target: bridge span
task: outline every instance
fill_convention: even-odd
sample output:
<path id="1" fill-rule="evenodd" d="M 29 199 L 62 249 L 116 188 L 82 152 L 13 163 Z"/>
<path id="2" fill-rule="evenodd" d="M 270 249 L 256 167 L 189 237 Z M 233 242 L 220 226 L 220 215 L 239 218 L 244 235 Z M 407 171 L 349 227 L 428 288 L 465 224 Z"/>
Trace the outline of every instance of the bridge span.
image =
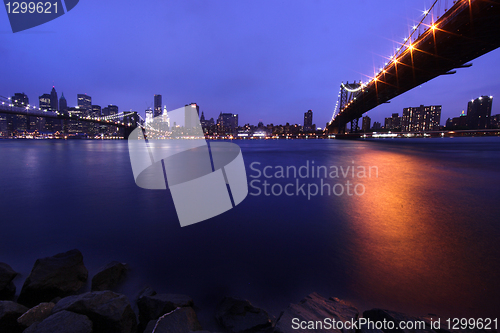
<path id="1" fill-rule="evenodd" d="M 367 83 L 341 84 L 338 102 L 331 121 L 327 125 L 328 133 L 344 133 L 348 122 L 359 119 L 364 113 L 389 100 L 440 75 L 453 74 L 453 69 L 472 66 L 468 62 L 482 55 L 500 47 L 500 0 L 459 0 L 438 19 L 432 18 L 431 11 L 439 0 L 436 0 L 419 24 L 413 27 L 411 34 L 383 68 Z M 424 27 L 424 33 L 418 33 Z"/>

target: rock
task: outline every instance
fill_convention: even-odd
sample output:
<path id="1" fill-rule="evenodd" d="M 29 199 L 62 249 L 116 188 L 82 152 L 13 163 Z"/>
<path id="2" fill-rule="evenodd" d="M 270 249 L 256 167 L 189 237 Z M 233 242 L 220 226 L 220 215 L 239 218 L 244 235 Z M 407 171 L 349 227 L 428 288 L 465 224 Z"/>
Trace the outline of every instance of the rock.
<path id="1" fill-rule="evenodd" d="M 154 290 L 149 286 L 145 286 L 137 295 L 136 299 L 136 303 L 140 298 L 147 296 L 152 296 L 157 295 L 157 292 Z"/>
<path id="2" fill-rule="evenodd" d="M 127 265 L 119 262 L 113 261 L 107 265 L 93 277 L 91 290 L 94 291 L 112 290 L 121 282 L 122 282 L 126 274 L 128 269 Z"/>
<path id="3" fill-rule="evenodd" d="M 195 311 L 190 307 L 179 307 L 171 312 L 162 316 L 157 320 L 151 320 L 148 324 L 144 332 L 145 333 L 152 333 L 154 329 L 154 333 L 188 333 L 192 331 L 197 331 L 201 330 L 201 326 L 197 318 Z"/>
<path id="4" fill-rule="evenodd" d="M 7 264 L 0 262 L 0 300 L 12 300 L 15 294 L 16 288 L 12 281 L 18 273 L 17 273 Z"/>
<path id="5" fill-rule="evenodd" d="M 386 329 L 387 330 L 382 329 L 382 331 L 387 332 L 413 332 L 417 331 L 420 333 L 431 332 L 435 332 L 431 329 L 429 321 L 422 318 L 414 317 L 398 312 L 380 309 L 373 309 L 363 312 L 363 317 L 368 319 L 374 322 L 381 322 L 385 321 L 394 323 L 394 329 L 390 330 Z M 403 330 L 399 328 L 399 323 L 404 321 L 406 326 L 410 321 L 415 322 L 419 322 L 423 321 L 426 323 L 425 327 L 422 327 L 417 330 L 413 329 L 409 330 Z"/>
<path id="6" fill-rule="evenodd" d="M 336 321 L 342 321 L 344 322 L 358 319 L 359 313 L 355 307 L 344 301 L 334 298 L 327 299 L 316 293 L 312 293 L 299 302 L 299 304 L 291 304 L 286 310 L 282 312 L 276 324 L 275 331 L 280 333 L 299 332 L 341 332 L 346 333 L 348 332 L 355 333 L 356 329 L 349 329 L 337 330 L 330 327 L 310 326 L 303 329 L 297 327 L 296 320 L 292 323 L 293 318 L 298 318 L 299 322 L 304 322 L 315 325 L 316 322 L 321 322 L 322 326 L 325 322 L 325 318 L 333 319 Z"/>
<path id="7" fill-rule="evenodd" d="M 149 321 L 158 319 L 161 316 L 174 310 L 178 307 L 193 307 L 193 300 L 189 296 L 174 294 L 157 294 L 152 296 L 142 296 L 137 302 L 139 313 L 139 331 L 145 328 Z"/>
<path id="8" fill-rule="evenodd" d="M 19 297 L 18 302 L 31 307 L 43 302 L 47 302 L 57 297 L 65 297 L 74 294 L 85 285 L 88 276 L 88 272 L 83 263 L 83 257 L 80 251 L 75 249 L 65 253 L 61 253 L 51 257 L 42 258 L 36 261 L 30 274 L 24 284 Z"/>
<path id="9" fill-rule="evenodd" d="M 21 325 L 25 327 L 29 327 L 36 322 L 40 322 L 42 321 L 51 315 L 51 312 L 55 305 L 55 303 L 42 303 L 30 309 L 17 319 L 17 322 Z"/>
<path id="10" fill-rule="evenodd" d="M 274 323 L 268 313 L 262 309 L 253 306 L 249 301 L 230 297 L 225 297 L 218 306 L 216 312 L 216 318 L 219 324 L 231 332 L 258 332 L 267 330 L 271 328 Z"/>
<path id="11" fill-rule="evenodd" d="M 0 332 L 4 332 L 15 333 L 23 331 L 24 327 L 18 324 L 17 319 L 24 313 L 29 309 L 15 302 L 9 301 L 0 301 Z"/>
<path id="12" fill-rule="evenodd" d="M 67 311 L 62 311 L 57 313 L 50 316 L 41 322 L 35 323 L 25 330 L 24 333 L 92 333 L 93 324 L 87 316 Z"/>
<path id="13" fill-rule="evenodd" d="M 123 295 L 109 291 L 99 291 L 95 292 L 90 292 L 79 295 L 66 297 L 60 300 L 51 312 L 56 313 L 64 310 L 86 315 L 93 323 L 94 333 L 135 333 L 137 324 L 136 317 L 127 298 Z"/>

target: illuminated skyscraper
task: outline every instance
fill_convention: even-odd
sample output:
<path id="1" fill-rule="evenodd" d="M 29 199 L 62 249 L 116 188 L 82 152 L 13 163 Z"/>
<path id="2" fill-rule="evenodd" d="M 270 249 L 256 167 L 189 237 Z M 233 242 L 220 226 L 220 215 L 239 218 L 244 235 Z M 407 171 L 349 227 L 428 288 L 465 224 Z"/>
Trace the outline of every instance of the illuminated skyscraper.
<path id="1" fill-rule="evenodd" d="M 50 98 L 50 107 L 51 111 L 55 111 L 54 112 L 59 110 L 58 105 L 58 100 L 57 93 L 54 86 L 53 87 L 51 91 Z"/>
<path id="2" fill-rule="evenodd" d="M 402 131 L 407 132 L 413 132 L 433 130 L 440 130 L 441 105 L 433 106 L 425 106 L 421 105 L 420 107 L 411 107 L 403 109 L 403 115 L 401 121 L 401 125 Z"/>
<path id="3" fill-rule="evenodd" d="M 92 110 L 92 101 L 91 96 L 89 96 L 86 94 L 77 94 L 77 98 L 78 106 L 83 110 L 83 114 L 86 116 L 90 114 Z"/>
<path id="4" fill-rule="evenodd" d="M 101 106 L 99 105 L 92 105 L 91 108 L 92 108 L 91 115 L 93 117 L 100 117 L 101 115 Z"/>
<path id="5" fill-rule="evenodd" d="M 12 104 L 15 106 L 20 107 L 25 107 L 29 104 L 29 100 L 27 95 L 23 93 L 15 93 L 14 96 L 11 97 Z"/>
<path id="6" fill-rule="evenodd" d="M 41 110 L 50 111 L 51 109 L 51 95 L 49 94 L 44 94 L 40 96 L 39 97 L 39 107 Z"/>
<path id="7" fill-rule="evenodd" d="M 304 126 L 303 124 L 304 131 L 312 131 L 313 129 L 313 114 L 312 110 L 308 110 L 308 111 L 304 113 Z"/>
<path id="8" fill-rule="evenodd" d="M 146 119 L 145 120 L 146 124 L 150 124 L 153 120 L 153 110 L 151 109 L 147 109 L 145 112 Z"/>
<path id="9" fill-rule="evenodd" d="M 156 94 L 154 96 L 154 117 L 156 117 L 162 115 L 162 95 Z"/>
<path id="10" fill-rule="evenodd" d="M 492 107 L 492 96 L 482 96 L 474 100 L 472 100 L 468 103 L 467 114 L 467 127 L 470 129 L 485 129 L 489 128 L 490 124 L 491 111 Z"/>

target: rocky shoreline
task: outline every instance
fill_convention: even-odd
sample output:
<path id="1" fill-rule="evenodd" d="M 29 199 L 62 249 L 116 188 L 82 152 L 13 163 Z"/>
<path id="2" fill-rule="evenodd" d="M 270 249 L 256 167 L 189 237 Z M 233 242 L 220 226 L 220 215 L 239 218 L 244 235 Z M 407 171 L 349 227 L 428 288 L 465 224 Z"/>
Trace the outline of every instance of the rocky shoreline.
<path id="1" fill-rule="evenodd" d="M 143 288 L 134 301 L 139 313 L 134 312 L 133 305 L 127 297 L 114 291 L 126 278 L 128 265 L 118 262 L 110 262 L 91 278 L 91 292 L 80 293 L 88 281 L 88 271 L 84 265 L 82 252 L 75 250 L 36 260 L 31 272 L 25 281 L 16 301 L 16 288 L 13 281 L 18 274 L 8 264 L 0 263 L 0 332 L 6 333 L 172 333 L 205 332 L 198 320 L 193 299 L 187 295 L 169 294 L 159 294 L 150 288 Z M 394 331 L 403 332 L 397 329 L 393 330 L 364 327 L 333 329 L 322 326 L 325 318 L 346 322 L 358 321 L 359 318 L 366 318 L 374 322 L 391 321 L 397 325 L 402 321 L 408 322 L 425 321 L 425 328 L 418 330 L 406 330 L 410 332 L 449 332 L 442 328 L 438 329 L 431 327 L 431 318 L 417 318 L 393 311 L 374 309 L 360 313 L 354 305 L 336 298 L 326 298 L 312 292 L 297 304 L 291 304 L 276 319 L 263 309 L 253 306 L 249 301 L 232 297 L 224 297 L 214 310 L 216 319 L 222 332 L 265 332 L 272 333 L 307 332 L 328 332 L 373 333 Z"/>

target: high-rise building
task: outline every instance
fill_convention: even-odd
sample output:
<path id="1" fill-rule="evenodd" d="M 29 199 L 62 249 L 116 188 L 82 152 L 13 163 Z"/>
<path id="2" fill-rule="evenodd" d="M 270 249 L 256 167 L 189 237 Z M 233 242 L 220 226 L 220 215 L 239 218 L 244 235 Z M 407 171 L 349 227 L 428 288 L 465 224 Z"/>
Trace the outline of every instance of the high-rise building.
<path id="1" fill-rule="evenodd" d="M 419 107 L 411 107 L 403 109 L 403 115 L 401 119 L 401 128 L 403 132 L 413 132 L 435 130 L 440 130 L 441 105 L 433 106 L 426 106 L 422 105 Z"/>
<path id="2" fill-rule="evenodd" d="M 15 106 L 20 107 L 25 107 L 29 104 L 29 100 L 27 95 L 23 93 L 15 93 L 14 96 L 11 97 L 12 104 Z"/>
<path id="3" fill-rule="evenodd" d="M 66 113 L 68 108 L 67 104 L 67 100 L 65 98 L 63 92 L 59 100 L 59 111 L 62 113 Z"/>
<path id="4" fill-rule="evenodd" d="M 118 106 L 114 105 L 108 105 L 108 106 L 103 108 L 102 111 L 102 116 L 112 116 L 118 114 Z"/>
<path id="5" fill-rule="evenodd" d="M 162 95 L 158 94 L 155 94 L 154 97 L 154 117 L 156 117 L 162 115 Z"/>
<path id="6" fill-rule="evenodd" d="M 86 116 L 90 115 L 90 114 L 92 110 L 92 101 L 91 96 L 89 96 L 86 94 L 77 94 L 77 103 L 78 107 L 83 110 L 83 115 Z"/>
<path id="7" fill-rule="evenodd" d="M 185 127 L 188 128 L 192 128 L 197 126 L 198 122 L 199 121 L 192 118 L 194 117 L 198 117 L 199 119 L 199 107 L 196 103 L 193 103 L 185 105 Z M 196 110 L 197 114 L 198 115 L 193 114 L 192 110 Z"/>
<path id="8" fill-rule="evenodd" d="M 370 130 L 371 124 L 371 118 L 368 116 L 364 116 L 362 119 L 362 128 L 363 132 L 368 132 Z"/>
<path id="9" fill-rule="evenodd" d="M 117 115 L 119 112 L 118 106 L 114 105 L 110 104 L 112 105 L 108 105 L 109 113 L 110 116 L 115 115 Z"/>
<path id="10" fill-rule="evenodd" d="M 376 121 L 373 123 L 372 130 L 377 131 L 375 130 L 380 130 L 381 128 L 381 124 L 380 122 L 376 122 Z"/>
<path id="11" fill-rule="evenodd" d="M 217 120 L 217 129 L 220 135 L 221 134 L 231 134 L 235 132 L 238 126 L 238 116 L 237 114 L 227 113 L 220 113 L 220 114 Z"/>
<path id="12" fill-rule="evenodd" d="M 467 114 L 467 127 L 470 129 L 487 129 L 490 125 L 490 121 L 492 105 L 493 96 L 482 96 L 473 100 L 468 103 Z"/>
<path id="13" fill-rule="evenodd" d="M 51 95 L 49 94 L 44 94 L 40 96 L 39 97 L 39 107 L 41 110 L 50 111 L 51 109 Z"/>
<path id="14" fill-rule="evenodd" d="M 29 117 L 26 115 L 16 114 L 11 115 L 6 115 L 5 120 L 6 130 L 11 133 L 14 131 L 21 133 L 29 129 L 31 117 Z M 17 107 L 25 108 L 29 105 L 29 100 L 26 94 L 22 93 L 15 93 L 11 98 L 12 104 Z M 37 119 L 32 119 L 35 121 Z"/>
<path id="15" fill-rule="evenodd" d="M 152 109 L 147 109 L 145 112 L 145 116 L 146 116 L 145 120 L 146 124 L 150 124 L 153 120 L 154 116 L 154 114 Z"/>
<path id="16" fill-rule="evenodd" d="M 385 118 L 384 128 L 390 130 L 400 130 L 401 128 L 401 118 L 400 118 L 398 113 L 393 113 L 391 117 L 389 118 Z"/>
<path id="17" fill-rule="evenodd" d="M 53 87 L 50 94 L 50 110 L 54 112 L 59 110 L 58 105 L 58 100 L 57 93 L 54 86 Z"/>
<path id="18" fill-rule="evenodd" d="M 308 110 L 308 111 L 304 113 L 304 127 L 303 125 L 304 131 L 312 131 L 313 129 L 313 114 L 312 110 Z"/>
<path id="19" fill-rule="evenodd" d="M 91 108 L 91 116 L 94 117 L 100 117 L 101 115 L 101 106 L 99 105 L 92 105 Z"/>

